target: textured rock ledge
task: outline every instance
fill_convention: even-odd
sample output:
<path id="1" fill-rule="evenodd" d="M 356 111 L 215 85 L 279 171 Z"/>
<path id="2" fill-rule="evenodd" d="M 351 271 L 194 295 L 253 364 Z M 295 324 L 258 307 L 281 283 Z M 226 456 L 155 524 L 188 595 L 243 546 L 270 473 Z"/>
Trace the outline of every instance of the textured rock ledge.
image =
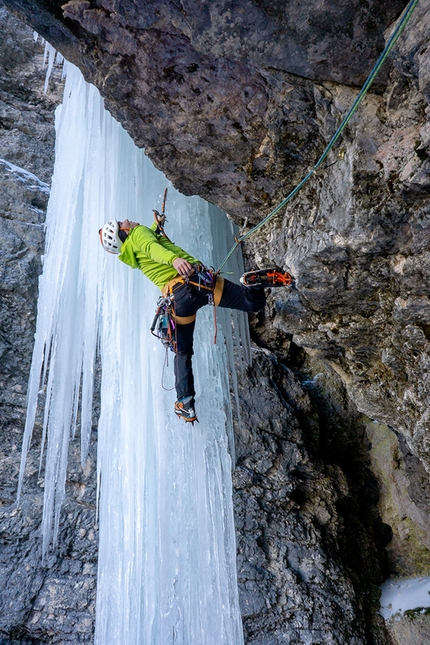
<path id="1" fill-rule="evenodd" d="M 324 142 L 324 133 L 319 126 L 313 81 L 335 81 L 354 85 L 363 82 L 383 44 L 383 32 L 406 4 L 403 0 L 393 0 L 388 4 L 375 0 L 367 6 L 358 0 L 341 0 L 334 9 L 329 0 L 317 3 L 307 0 L 296 7 L 290 3 L 286 12 L 271 0 L 261 3 L 252 0 L 214 1 L 207 5 L 193 0 L 177 3 L 170 0 L 151 2 L 73 0 L 66 4 L 62 1 L 7 0 L 6 4 L 27 18 L 33 26 L 67 57 L 81 68 L 87 80 L 95 84 L 105 98 L 107 107 L 155 163 L 184 194 L 199 194 L 232 214 L 254 218 L 279 198 L 301 174 L 300 166 L 311 164 Z"/>

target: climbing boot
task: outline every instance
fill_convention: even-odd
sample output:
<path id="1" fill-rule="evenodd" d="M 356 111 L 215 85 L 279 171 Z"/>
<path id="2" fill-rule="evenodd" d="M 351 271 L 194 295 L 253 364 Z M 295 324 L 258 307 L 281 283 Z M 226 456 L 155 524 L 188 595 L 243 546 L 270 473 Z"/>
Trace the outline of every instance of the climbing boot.
<path id="1" fill-rule="evenodd" d="M 183 419 L 187 422 L 193 423 L 198 420 L 194 410 L 194 399 L 190 396 L 181 399 L 175 402 L 174 409 L 175 413 L 178 417 Z"/>
<path id="2" fill-rule="evenodd" d="M 293 279 L 290 273 L 285 271 L 279 271 L 275 268 L 268 268 L 259 270 L 251 271 L 243 274 L 240 279 L 240 283 L 249 287 L 256 286 L 271 287 L 288 286 L 292 285 Z"/>

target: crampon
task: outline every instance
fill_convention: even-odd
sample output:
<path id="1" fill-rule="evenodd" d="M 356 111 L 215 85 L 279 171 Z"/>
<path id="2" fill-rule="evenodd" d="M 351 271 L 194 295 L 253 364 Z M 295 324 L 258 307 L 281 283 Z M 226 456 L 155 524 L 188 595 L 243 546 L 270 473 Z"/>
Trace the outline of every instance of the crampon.
<path id="1" fill-rule="evenodd" d="M 175 402 L 174 409 L 176 415 L 180 418 L 187 422 L 190 422 L 194 424 L 194 422 L 198 421 L 194 408 L 194 404 L 191 397 L 186 397 L 186 398 Z"/>
<path id="2" fill-rule="evenodd" d="M 280 271 L 275 268 L 271 268 L 265 269 L 251 271 L 243 274 L 240 280 L 241 284 L 248 286 L 278 287 L 283 286 L 290 286 L 293 282 L 293 278 L 289 272 L 284 271 Z"/>

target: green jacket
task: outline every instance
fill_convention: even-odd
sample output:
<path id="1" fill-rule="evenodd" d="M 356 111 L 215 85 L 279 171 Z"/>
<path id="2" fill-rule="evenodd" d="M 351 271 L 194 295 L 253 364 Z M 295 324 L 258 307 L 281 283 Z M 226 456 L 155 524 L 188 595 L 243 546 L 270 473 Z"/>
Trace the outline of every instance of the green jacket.
<path id="1" fill-rule="evenodd" d="M 171 280 L 179 274 L 173 266 L 173 261 L 179 257 L 187 260 L 192 264 L 199 263 L 199 260 L 191 256 L 160 234 L 156 233 L 157 225 L 155 221 L 150 228 L 140 225 L 131 230 L 125 242 L 122 244 L 119 259 L 126 264 L 133 268 L 138 268 L 154 283 L 161 289 Z"/>

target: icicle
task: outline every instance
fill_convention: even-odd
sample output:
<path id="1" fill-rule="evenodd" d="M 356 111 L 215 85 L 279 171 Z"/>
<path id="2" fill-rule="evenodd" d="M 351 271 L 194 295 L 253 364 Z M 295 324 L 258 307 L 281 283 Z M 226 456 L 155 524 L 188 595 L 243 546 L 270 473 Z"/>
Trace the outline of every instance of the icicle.
<path id="1" fill-rule="evenodd" d="M 62 78 L 66 77 L 65 76 L 65 60 L 61 53 L 57 52 L 53 46 L 49 44 L 46 40 L 37 33 L 37 31 L 33 31 L 33 39 L 35 43 L 38 43 L 40 39 L 40 44 L 44 46 L 43 65 L 48 64 L 45 78 L 44 91 L 46 93 L 48 89 L 50 79 L 54 66 L 63 66 L 62 73 Z"/>
<path id="2" fill-rule="evenodd" d="M 152 224 L 152 208 L 158 208 L 167 182 L 104 109 L 102 99 L 73 66 L 68 67 L 63 105 L 57 111 L 56 161 L 47 216 L 47 238 L 38 309 L 38 321 L 29 388 L 29 403 L 20 480 L 21 490 L 25 459 L 36 414 L 39 389 L 44 388 L 49 409 L 45 413 L 46 454 L 43 538 L 44 552 L 58 533 L 64 496 L 69 442 L 79 418 L 83 463 L 86 458 L 92 426 L 92 397 L 96 351 L 99 346 L 102 361 L 101 412 L 98 428 L 98 470 L 100 541 L 95 645 L 136 645 L 158 643 L 222 645 L 240 645 L 243 641 L 237 591 L 231 481 L 232 415 L 228 385 L 229 362 L 233 354 L 232 319 L 237 333 L 245 330 L 244 316 L 219 310 L 218 343 L 213 345 L 213 312 L 209 306 L 199 312 L 196 332 L 194 364 L 197 391 L 196 402 L 200 423 L 190 428 L 173 414 L 174 392 L 165 392 L 160 386 L 164 352 L 161 345 L 149 332 L 159 291 L 149 281 L 102 250 L 96 232 L 110 217 Z M 230 224 L 223 213 L 198 198 L 186 198 L 169 186 L 167 209 L 170 237 L 209 266 L 231 247 Z M 247 335 L 238 340 L 247 357 Z M 77 396 L 81 389 L 81 406 L 77 411 Z"/>

